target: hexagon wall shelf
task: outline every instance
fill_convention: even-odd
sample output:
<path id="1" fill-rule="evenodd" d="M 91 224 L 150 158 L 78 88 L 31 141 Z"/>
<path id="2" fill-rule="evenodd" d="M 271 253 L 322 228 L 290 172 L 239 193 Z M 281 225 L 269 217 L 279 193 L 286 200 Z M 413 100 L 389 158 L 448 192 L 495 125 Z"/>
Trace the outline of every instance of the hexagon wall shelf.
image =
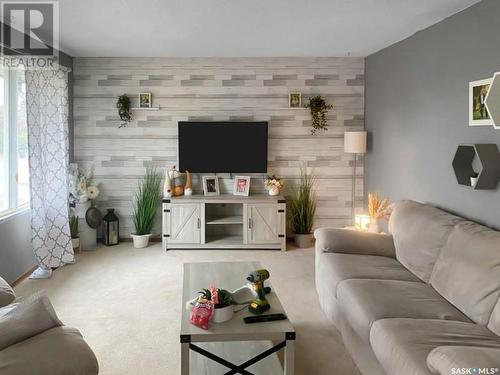
<path id="1" fill-rule="evenodd" d="M 452 163 L 457 180 L 459 184 L 468 186 L 477 190 L 486 189 L 496 189 L 500 178 L 500 154 L 496 144 L 472 144 L 468 145 L 459 145 Z M 480 171 L 475 171 L 473 167 L 473 163 L 476 156 L 480 166 Z M 476 184 L 472 187 L 471 178 L 477 173 L 478 175 Z"/>
<path id="2" fill-rule="evenodd" d="M 500 129 L 500 72 L 494 73 L 494 75 L 487 95 L 485 99 L 485 104 L 488 111 L 493 121 L 494 125 L 493 125 L 495 129 Z"/>

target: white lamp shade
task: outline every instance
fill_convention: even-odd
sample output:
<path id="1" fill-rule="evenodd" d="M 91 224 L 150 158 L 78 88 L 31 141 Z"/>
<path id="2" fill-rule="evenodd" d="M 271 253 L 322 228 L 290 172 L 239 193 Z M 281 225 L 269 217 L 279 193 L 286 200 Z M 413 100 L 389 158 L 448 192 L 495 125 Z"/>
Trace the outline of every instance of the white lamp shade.
<path id="1" fill-rule="evenodd" d="M 367 131 L 351 131 L 344 133 L 344 153 L 354 153 L 361 154 L 366 153 L 367 145 Z"/>

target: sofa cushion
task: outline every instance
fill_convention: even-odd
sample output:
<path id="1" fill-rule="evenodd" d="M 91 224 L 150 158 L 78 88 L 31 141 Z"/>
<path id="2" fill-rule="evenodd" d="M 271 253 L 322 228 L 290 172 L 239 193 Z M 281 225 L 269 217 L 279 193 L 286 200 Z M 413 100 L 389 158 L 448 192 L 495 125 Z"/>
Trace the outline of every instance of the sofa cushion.
<path id="1" fill-rule="evenodd" d="M 390 219 L 389 225 L 391 233 L 393 234 L 396 251 L 396 259 L 422 280 L 428 283 L 433 268 L 441 250 L 444 246 L 453 227 L 463 219 L 450 214 L 431 206 L 411 201 L 403 201 L 396 204 Z"/>
<path id="2" fill-rule="evenodd" d="M 15 298 L 15 294 L 13 290 L 10 286 L 4 279 L 0 277 L 0 307 L 4 307 L 13 302 Z"/>
<path id="3" fill-rule="evenodd" d="M 427 364 L 430 370 L 438 374 L 453 374 L 453 369 L 471 369 L 484 368 L 489 369 L 500 368 L 500 348 L 479 347 L 461 346 L 440 346 L 431 351 L 427 358 Z M 494 374 L 493 370 L 487 373 Z"/>
<path id="4" fill-rule="evenodd" d="M 62 325 L 55 312 L 49 300 L 43 292 L 38 293 L 19 303 L 9 305 L 0 309 L 0 350 L 54 327 Z"/>
<path id="5" fill-rule="evenodd" d="M 451 234 L 447 244 L 443 249 L 438 259 L 430 281 L 433 287 L 442 295 L 475 322 L 484 325 L 488 324 L 494 307 L 500 297 L 500 233 L 480 225 L 470 222 L 462 222 L 455 227 Z M 491 329 L 498 333 L 500 329 L 498 323 L 492 322 Z"/>
<path id="6" fill-rule="evenodd" d="M 369 343 L 370 330 L 373 323 L 378 320 L 386 318 L 444 319 L 471 322 L 467 317 L 442 297 L 430 285 L 420 282 L 393 280 L 374 280 L 352 279 L 343 281 L 339 284 L 337 292 L 339 303 L 349 324 L 365 342 Z"/>
<path id="7" fill-rule="evenodd" d="M 428 375 L 432 374 L 427 365 L 427 357 L 432 350 L 441 346 L 463 346 L 500 348 L 500 338 L 494 335 L 485 327 L 472 323 L 444 320 L 410 319 L 405 318 L 401 319 L 385 319 L 376 321 L 372 326 L 370 334 L 370 343 L 376 356 L 388 375 L 410 374 L 415 375 Z"/>
<path id="8" fill-rule="evenodd" d="M 56 328 L 51 329 L 9 347 L 0 351 L 0 374 L 13 375 L 40 374 L 56 374 L 89 375 L 98 374 L 98 365 L 96 357 L 90 348 L 83 339 L 79 331 L 73 328 L 61 326 Z"/>
<path id="9" fill-rule="evenodd" d="M 360 255 L 333 253 L 322 253 L 318 266 L 322 275 L 324 275 L 325 280 L 321 280 L 330 287 L 333 295 L 337 298 L 337 288 L 339 283 L 344 280 L 351 279 L 379 279 L 417 281 L 419 280 L 412 273 L 407 270 L 393 258 L 382 256 Z"/>

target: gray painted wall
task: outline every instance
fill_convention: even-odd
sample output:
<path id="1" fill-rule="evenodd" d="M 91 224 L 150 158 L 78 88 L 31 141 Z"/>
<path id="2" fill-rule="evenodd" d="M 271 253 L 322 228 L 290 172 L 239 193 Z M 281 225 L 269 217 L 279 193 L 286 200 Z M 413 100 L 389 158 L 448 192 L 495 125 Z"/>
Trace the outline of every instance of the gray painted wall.
<path id="1" fill-rule="evenodd" d="M 234 120 L 269 122 L 269 171 L 283 177 L 288 188 L 297 182 L 303 162 L 315 170 L 318 205 L 314 226 L 343 226 L 350 223 L 352 175 L 352 155 L 343 153 L 343 138 L 345 130 L 361 130 L 364 126 L 364 59 L 359 58 L 75 58 L 74 114 L 75 118 L 75 159 L 82 167 L 93 166 L 95 178 L 101 192 L 97 204 L 100 208 L 115 207 L 120 218 L 120 234 L 125 237 L 134 230 L 131 218 L 131 201 L 139 179 L 143 174 L 146 166 L 156 166 L 164 170 L 165 166 L 177 165 L 177 122 L 189 120 L 223 121 Z M 314 136 L 310 135 L 311 117 L 306 108 L 288 109 L 288 93 L 301 90 L 304 102 L 310 96 L 320 94 L 335 107 L 328 115 L 329 131 Z M 159 111 L 134 111 L 134 120 L 126 127 L 120 128 L 116 105 L 117 97 L 124 93 L 130 95 L 136 107 L 138 92 L 152 92 L 154 106 L 160 105 Z M 232 192 L 233 182 L 226 173 L 220 176 L 221 193 Z M 253 175 L 251 188 L 252 192 L 264 192 L 263 175 Z M 363 160 L 359 159 L 357 199 L 361 200 L 363 195 Z M 201 191 L 200 178 L 196 175 L 192 177 L 195 194 Z M 155 232 L 159 233 L 160 223 L 158 219 Z"/>
<path id="2" fill-rule="evenodd" d="M 26 272 L 36 265 L 31 245 L 30 214 L 29 210 L 1 222 L 0 223 L 0 276 L 5 279 L 10 283 L 14 281 Z"/>
<path id="3" fill-rule="evenodd" d="M 500 146 L 500 130 L 495 130 L 491 127 L 468 127 L 468 82 L 490 77 L 500 69 L 500 53 L 498 38 L 500 34 L 500 2 L 496 0 L 484 0 L 478 4 L 431 27 L 405 40 L 368 57 L 366 61 L 366 125 L 372 136 L 370 150 L 366 157 L 366 177 L 367 191 L 375 191 L 393 200 L 412 199 L 431 203 L 494 227 L 500 227 L 500 191 L 475 191 L 457 184 L 451 165 L 458 143 L 495 143 Z"/>

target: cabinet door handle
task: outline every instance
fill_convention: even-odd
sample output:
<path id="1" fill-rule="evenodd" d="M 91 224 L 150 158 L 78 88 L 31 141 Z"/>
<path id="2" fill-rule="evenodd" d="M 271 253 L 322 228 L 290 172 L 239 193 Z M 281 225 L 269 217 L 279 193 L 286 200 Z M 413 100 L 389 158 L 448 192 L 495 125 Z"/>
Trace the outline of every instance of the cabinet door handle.
<path id="1" fill-rule="evenodd" d="M 200 229 L 201 227 L 201 219 L 199 218 L 197 218 L 197 228 Z"/>
<path id="2" fill-rule="evenodd" d="M 251 229 L 252 229 L 253 225 L 252 219 L 250 217 L 248 220 L 248 228 Z"/>

